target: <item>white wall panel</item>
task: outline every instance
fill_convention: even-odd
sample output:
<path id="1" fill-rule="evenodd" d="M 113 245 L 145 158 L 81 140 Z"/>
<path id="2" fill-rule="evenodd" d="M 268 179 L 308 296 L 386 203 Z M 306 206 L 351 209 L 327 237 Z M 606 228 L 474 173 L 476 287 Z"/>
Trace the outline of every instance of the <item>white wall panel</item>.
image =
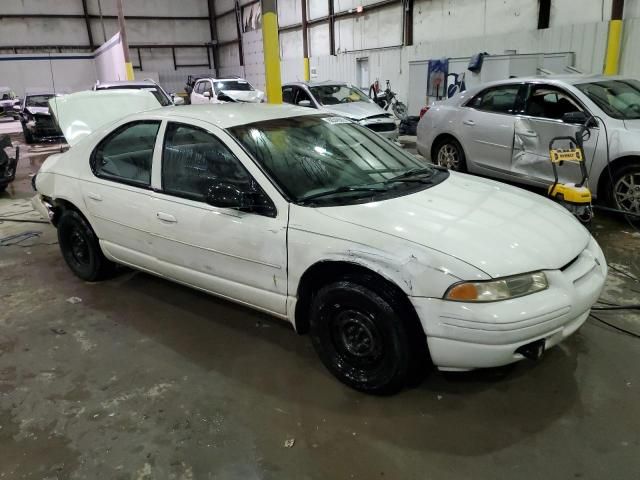
<path id="1" fill-rule="evenodd" d="M 327 23 L 322 23 L 309 28 L 308 40 L 309 42 L 309 56 L 316 56 L 329 55 L 330 51 L 329 38 L 329 27 Z"/>
<path id="2" fill-rule="evenodd" d="M 237 26 L 236 17 L 234 14 L 230 14 L 224 16 L 217 20 L 216 24 L 218 39 L 221 42 L 232 40 L 237 38 Z"/>
<path id="3" fill-rule="evenodd" d="M 278 23 L 281 26 L 291 25 L 300 23 L 302 19 L 300 0 L 279 0 L 277 5 Z"/>
<path id="4" fill-rule="evenodd" d="M 282 32 L 279 36 L 280 52 L 281 59 L 285 59 L 294 58 L 301 59 L 303 58 L 302 35 L 302 29 L 298 29 L 293 31 Z M 326 54 L 328 54 L 327 50 Z"/>
<path id="5" fill-rule="evenodd" d="M 324 17 L 328 15 L 328 0 L 307 0 L 308 8 L 308 18 L 312 20 L 317 18 Z"/>
<path id="6" fill-rule="evenodd" d="M 640 60 L 638 52 L 638 47 L 640 44 L 640 19 L 637 18 L 632 20 L 625 20 L 623 35 L 621 62 L 621 74 L 632 76 L 636 78 L 640 78 Z"/>
<path id="7" fill-rule="evenodd" d="M 244 69 L 246 79 L 258 89 L 264 90 L 265 84 L 265 78 L 264 59 L 262 35 L 262 30 L 245 32 L 242 37 L 244 58 Z"/>
<path id="8" fill-rule="evenodd" d="M 219 48 L 219 59 L 220 63 L 219 67 L 222 68 L 232 66 L 236 66 L 240 64 L 239 55 L 239 51 L 238 44 L 233 44 L 227 45 Z"/>
<path id="9" fill-rule="evenodd" d="M 234 8 L 235 3 L 234 0 L 215 0 L 215 5 L 214 6 L 216 14 L 218 14 L 226 12 Z"/>
<path id="10" fill-rule="evenodd" d="M 200 0 L 126 0 L 124 3 L 124 11 L 125 15 L 142 15 L 173 16 L 207 16 L 207 2 Z M 112 0 L 101 0 L 101 3 L 103 15 L 117 15 L 117 11 L 116 2 Z M 79 13 L 82 13 L 82 5 L 80 0 L 55 0 L 55 2 L 38 0 L 29 0 L 33 3 L 48 4 L 54 3 L 58 4 L 59 2 L 65 4 L 74 3 L 78 4 L 80 9 Z M 98 14 L 98 4 L 97 0 L 87 0 L 88 11 L 92 14 Z M 2 3 L 23 3 L 17 1 L 9 0 L 3 0 Z"/>

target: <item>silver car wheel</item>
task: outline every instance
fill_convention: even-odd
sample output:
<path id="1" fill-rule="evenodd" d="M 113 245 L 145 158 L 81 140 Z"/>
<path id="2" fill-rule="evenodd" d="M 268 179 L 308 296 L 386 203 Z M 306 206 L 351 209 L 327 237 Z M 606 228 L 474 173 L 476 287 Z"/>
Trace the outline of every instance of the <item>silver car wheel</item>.
<path id="1" fill-rule="evenodd" d="M 615 201 L 619 209 L 628 212 L 640 214 L 640 172 L 635 173 L 629 173 L 619 178 L 615 184 L 613 192 Z"/>
<path id="2" fill-rule="evenodd" d="M 460 157 L 457 147 L 450 143 L 444 143 L 440 148 L 438 152 L 437 159 L 438 165 L 445 167 L 452 170 L 459 170 L 460 166 Z"/>

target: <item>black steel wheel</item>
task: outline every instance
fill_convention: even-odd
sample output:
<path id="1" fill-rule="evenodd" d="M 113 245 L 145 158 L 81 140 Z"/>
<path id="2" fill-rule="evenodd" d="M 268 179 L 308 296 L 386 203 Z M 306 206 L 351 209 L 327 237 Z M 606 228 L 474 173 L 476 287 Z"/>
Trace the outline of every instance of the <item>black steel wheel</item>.
<path id="1" fill-rule="evenodd" d="M 105 258 L 100 248 L 98 240 L 91 227 L 83 216 L 74 210 L 66 210 L 62 215 L 58 223 L 58 240 L 62 254 L 69 268 L 80 278 L 86 281 L 94 281 L 104 278 L 113 270 L 113 263 Z"/>
<path id="2" fill-rule="evenodd" d="M 412 372 L 412 343 L 399 307 L 394 300 L 352 280 L 345 280 L 326 285 L 318 291 L 312 303 L 310 317 L 310 333 L 314 347 L 323 363 L 332 374 L 345 384 L 357 390 L 372 394 L 390 394 L 399 391 L 408 381 Z"/>

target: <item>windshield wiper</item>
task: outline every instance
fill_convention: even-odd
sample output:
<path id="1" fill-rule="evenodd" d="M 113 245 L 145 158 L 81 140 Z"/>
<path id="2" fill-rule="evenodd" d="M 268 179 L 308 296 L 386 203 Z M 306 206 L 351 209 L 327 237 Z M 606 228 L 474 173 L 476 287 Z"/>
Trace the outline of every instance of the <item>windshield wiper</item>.
<path id="1" fill-rule="evenodd" d="M 336 194 L 354 192 L 385 192 L 388 190 L 386 188 L 365 186 L 344 186 L 314 194 L 308 195 L 298 200 L 303 203 L 319 198 Z"/>
<path id="2" fill-rule="evenodd" d="M 426 168 L 414 168 L 394 177 L 388 179 L 382 182 L 385 184 L 397 182 L 408 182 L 427 183 L 431 183 L 429 179 L 434 175 L 437 170 L 432 167 Z M 411 178 L 413 177 L 419 177 L 417 178 Z"/>

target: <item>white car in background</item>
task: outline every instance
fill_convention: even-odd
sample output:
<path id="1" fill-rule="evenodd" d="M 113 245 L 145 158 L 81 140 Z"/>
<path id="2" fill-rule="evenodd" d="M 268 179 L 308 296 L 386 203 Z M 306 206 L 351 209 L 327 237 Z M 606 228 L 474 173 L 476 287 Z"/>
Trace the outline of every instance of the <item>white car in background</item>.
<path id="1" fill-rule="evenodd" d="M 69 151 L 49 157 L 36 175 L 34 206 L 57 227 L 61 252 L 70 269 L 84 281 L 102 279 L 115 261 L 225 298 L 289 321 L 299 333 L 309 332 L 315 349 L 326 367 L 345 384 L 367 393 L 396 392 L 431 359 L 442 370 L 462 370 L 503 365 L 540 354 L 577 330 L 586 320 L 603 287 L 608 268 L 601 250 L 588 231 L 567 211 L 551 201 L 521 189 L 427 165 L 370 130 L 351 121 L 319 111 L 290 106 L 236 104 L 159 108 L 118 118 L 118 110 L 140 111 L 155 102 L 146 92 L 114 93 L 112 97 L 82 92 L 58 100 L 57 115 L 71 147 Z"/>
<path id="2" fill-rule="evenodd" d="M 314 109 L 348 118 L 374 131 L 380 135 L 392 141 L 398 140 L 399 130 L 394 115 L 384 110 L 359 89 L 349 84 L 342 82 L 323 81 L 325 82 L 297 82 L 285 84 L 282 88 L 283 102 Z"/>
<path id="3" fill-rule="evenodd" d="M 201 78 L 197 80 L 190 95 L 191 104 L 198 104 L 221 103 L 232 102 L 261 103 L 265 101 L 265 92 L 255 89 L 247 80 L 237 77 L 219 79 L 209 78 Z"/>
<path id="4" fill-rule="evenodd" d="M 630 78 L 575 75 L 563 77 L 516 78 L 486 84 L 466 91 L 429 108 L 420 121 L 417 130 L 417 150 L 424 156 L 441 165 L 452 169 L 545 188 L 553 183 L 554 177 L 549 155 L 549 143 L 553 137 L 574 136 L 580 125 L 562 121 L 565 114 L 579 114 L 585 123 L 590 117 L 590 132 L 584 142 L 585 155 L 589 174 L 589 186 L 593 194 L 615 208 L 640 215 L 640 81 Z M 561 183 L 576 182 L 581 178 L 576 165 L 567 165 L 559 168 Z"/>

